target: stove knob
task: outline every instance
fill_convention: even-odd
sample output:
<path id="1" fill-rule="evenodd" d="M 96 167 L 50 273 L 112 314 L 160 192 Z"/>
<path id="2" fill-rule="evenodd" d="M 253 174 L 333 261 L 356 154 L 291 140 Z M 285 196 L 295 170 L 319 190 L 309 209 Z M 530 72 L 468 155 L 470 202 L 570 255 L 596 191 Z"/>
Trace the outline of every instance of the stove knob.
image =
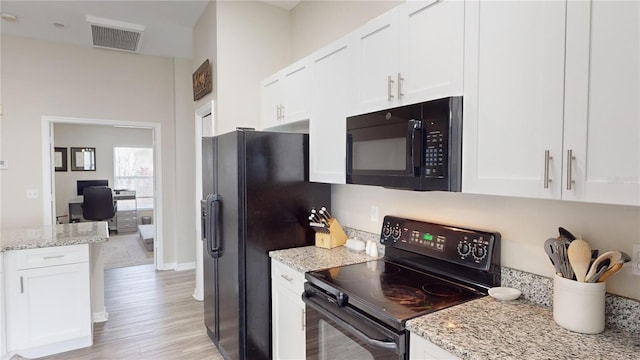
<path id="1" fill-rule="evenodd" d="M 458 253 L 463 257 L 467 257 L 465 256 L 469 255 L 471 249 L 468 243 L 464 242 L 460 242 L 457 247 Z"/>
<path id="2" fill-rule="evenodd" d="M 391 234 L 391 230 L 388 224 L 384 226 L 382 232 L 383 237 L 389 237 Z"/>
<path id="3" fill-rule="evenodd" d="M 398 240 L 400 238 L 401 234 L 401 233 L 400 229 L 396 227 L 396 228 L 393 229 L 393 238 L 394 240 Z"/>
<path id="4" fill-rule="evenodd" d="M 485 247 L 480 245 L 476 245 L 474 248 L 472 253 L 474 258 L 478 261 L 479 261 L 486 257 L 487 253 L 487 251 Z"/>
<path id="5" fill-rule="evenodd" d="M 348 296 L 345 294 L 341 292 L 340 291 L 337 295 L 337 305 L 340 307 L 344 307 L 347 305 L 348 301 Z"/>

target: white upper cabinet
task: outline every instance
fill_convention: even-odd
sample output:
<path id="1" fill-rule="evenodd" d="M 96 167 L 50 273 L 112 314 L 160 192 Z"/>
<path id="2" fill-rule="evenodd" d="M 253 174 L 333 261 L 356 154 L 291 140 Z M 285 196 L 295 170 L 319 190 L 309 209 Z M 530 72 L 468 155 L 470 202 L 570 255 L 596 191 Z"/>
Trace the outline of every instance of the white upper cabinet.
<path id="1" fill-rule="evenodd" d="M 353 35 L 355 39 L 352 62 L 355 103 L 349 109 L 349 114 L 360 114 L 397 106 L 450 96 L 462 94 L 462 89 L 464 34 L 464 1 L 440 1 L 430 0 L 406 2 L 376 18 L 357 30 Z"/>
<path id="2" fill-rule="evenodd" d="M 329 183 L 344 184 L 346 180 L 346 126 L 347 106 L 352 102 L 349 65 L 353 42 L 350 37 L 346 37 L 316 52 L 311 55 L 311 78 L 313 103 L 309 126 L 309 173 L 310 181 Z"/>
<path id="3" fill-rule="evenodd" d="M 639 13 L 637 2 L 503 2 L 482 1 L 466 3 L 465 30 L 465 60 L 463 192 L 573 200 L 619 204 L 640 205 L 640 121 L 638 80 Z"/>
<path id="4" fill-rule="evenodd" d="M 408 104 L 451 96 L 459 96 L 463 94 L 463 62 L 464 40 L 464 9 L 465 3 L 461 1 L 435 1 L 410 1 L 399 8 L 399 20 L 402 25 L 400 40 L 400 79 L 397 79 L 396 96 L 402 102 Z"/>
<path id="5" fill-rule="evenodd" d="M 309 119 L 309 108 L 311 85 L 309 77 L 310 73 L 308 63 L 310 62 L 306 58 L 289 66 L 277 73 L 263 80 L 261 84 L 261 97 L 262 101 L 261 108 L 262 120 L 262 128 L 270 128 L 282 126 L 296 122 Z"/>
<path id="6" fill-rule="evenodd" d="M 562 194 L 564 199 L 640 206 L 640 3 L 636 1 L 618 1 L 614 2 L 600 1 L 569 1 L 567 9 L 567 29 L 566 78 L 564 134 L 565 167 Z M 567 154 L 570 150 L 574 158 L 570 164 Z"/>
<path id="7" fill-rule="evenodd" d="M 557 1 L 500 2 L 488 1 L 466 2 L 463 126 L 463 192 L 545 198 L 559 198 L 561 181 L 564 60 L 565 4 Z"/>

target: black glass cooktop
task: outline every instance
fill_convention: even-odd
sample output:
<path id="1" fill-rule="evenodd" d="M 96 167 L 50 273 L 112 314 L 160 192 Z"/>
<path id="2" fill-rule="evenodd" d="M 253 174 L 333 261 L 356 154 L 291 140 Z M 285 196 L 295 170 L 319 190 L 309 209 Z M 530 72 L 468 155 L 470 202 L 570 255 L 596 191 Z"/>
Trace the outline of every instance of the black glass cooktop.
<path id="1" fill-rule="evenodd" d="M 480 297 L 485 295 L 470 288 L 399 265 L 381 259 L 369 262 L 331 268 L 308 273 L 307 278 L 311 283 L 333 294 L 340 292 L 347 295 L 349 305 L 367 313 L 378 319 L 395 325 L 402 324 L 408 319 Z"/>

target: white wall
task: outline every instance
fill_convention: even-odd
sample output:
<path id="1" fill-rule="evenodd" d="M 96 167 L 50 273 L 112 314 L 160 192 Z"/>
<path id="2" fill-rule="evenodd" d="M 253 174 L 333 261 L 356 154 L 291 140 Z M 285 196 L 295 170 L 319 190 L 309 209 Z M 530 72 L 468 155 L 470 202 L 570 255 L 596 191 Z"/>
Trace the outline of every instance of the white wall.
<path id="1" fill-rule="evenodd" d="M 217 123 L 218 133 L 228 132 L 239 126 L 259 128 L 260 118 L 260 93 L 259 82 L 266 77 L 289 63 L 291 58 L 290 44 L 289 40 L 290 28 L 289 12 L 279 8 L 254 1 L 217 1 L 217 54 L 218 58 L 217 71 Z"/>
<path id="2" fill-rule="evenodd" d="M 1 72 L 3 116 L 1 124 L 0 153 L 10 164 L 10 169 L 0 171 L 1 221 L 3 227 L 15 227 L 43 224 L 43 205 L 41 199 L 26 200 L 26 189 L 42 189 L 41 128 L 42 116 L 50 116 L 157 123 L 161 125 L 163 174 L 169 174 L 162 179 L 163 213 L 164 263 L 177 263 L 176 250 L 181 239 L 178 235 L 183 229 L 176 228 L 175 214 L 192 213 L 192 206 L 187 210 L 180 208 L 176 201 L 176 182 L 175 177 L 177 157 L 171 155 L 176 154 L 175 115 L 183 112 L 183 102 L 177 102 L 174 73 L 181 69 L 190 74 L 189 63 L 172 59 L 53 43 L 2 34 Z M 194 246 L 191 240 L 183 246 Z"/>
<path id="3" fill-rule="evenodd" d="M 586 239 L 594 247 L 602 251 L 616 249 L 632 254 L 632 243 L 640 244 L 640 207 L 589 204 L 563 201 L 540 200 L 437 192 L 419 192 L 391 190 L 370 186 L 332 185 L 332 201 L 333 213 L 343 225 L 375 233 L 380 232 L 382 217 L 386 214 L 457 225 L 483 228 L 500 232 L 502 236 L 502 265 L 550 277 L 554 270 L 543 250 L 543 243 L 547 238 L 557 236 L 557 227 L 562 226 Z M 293 53 L 296 59 L 338 38 L 343 31 L 335 31 L 337 25 L 342 29 L 354 29 L 365 22 L 367 17 L 373 17 L 387 9 L 389 4 L 373 1 L 351 2 L 335 2 L 312 1 L 300 3 L 292 12 Z M 607 281 L 607 288 L 609 292 L 640 300 L 640 277 L 632 276 L 630 266 L 626 264 L 620 272 Z M 378 206 L 380 217 L 377 221 L 370 221 L 371 206 Z"/>
<path id="4" fill-rule="evenodd" d="M 153 147 L 152 130 L 148 129 L 118 128 L 110 126 L 63 124 L 54 124 L 54 146 L 67 148 L 67 171 L 55 172 L 55 192 L 56 202 L 55 206 L 56 212 L 53 216 L 68 215 L 68 202 L 77 196 L 76 189 L 76 180 L 108 179 L 110 187 L 114 188 L 113 167 L 113 147 Z M 71 147 L 94 147 L 96 151 L 96 171 L 71 171 Z M 68 218 L 62 218 L 62 222 L 67 222 Z"/>

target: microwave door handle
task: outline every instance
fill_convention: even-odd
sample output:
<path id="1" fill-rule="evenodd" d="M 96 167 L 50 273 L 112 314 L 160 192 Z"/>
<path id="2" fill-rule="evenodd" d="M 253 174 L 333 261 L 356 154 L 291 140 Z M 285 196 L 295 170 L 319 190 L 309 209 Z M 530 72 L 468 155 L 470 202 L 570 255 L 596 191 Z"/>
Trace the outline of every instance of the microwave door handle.
<path id="1" fill-rule="evenodd" d="M 407 134 L 407 153 L 410 155 L 407 159 L 407 165 L 408 175 L 412 176 L 416 176 L 416 169 L 420 167 L 420 151 L 421 147 L 422 139 L 421 133 L 416 134 L 422 127 L 422 122 L 419 120 L 412 119 L 408 121 Z"/>
<path id="2" fill-rule="evenodd" d="M 352 325 L 344 321 L 334 314 L 324 309 L 320 305 L 319 307 L 311 297 L 313 296 L 306 291 L 302 294 L 302 299 L 305 304 L 322 314 L 322 315 L 343 327 L 358 339 L 371 346 L 397 352 L 398 350 L 398 346 L 395 342 L 373 339 Z"/>

